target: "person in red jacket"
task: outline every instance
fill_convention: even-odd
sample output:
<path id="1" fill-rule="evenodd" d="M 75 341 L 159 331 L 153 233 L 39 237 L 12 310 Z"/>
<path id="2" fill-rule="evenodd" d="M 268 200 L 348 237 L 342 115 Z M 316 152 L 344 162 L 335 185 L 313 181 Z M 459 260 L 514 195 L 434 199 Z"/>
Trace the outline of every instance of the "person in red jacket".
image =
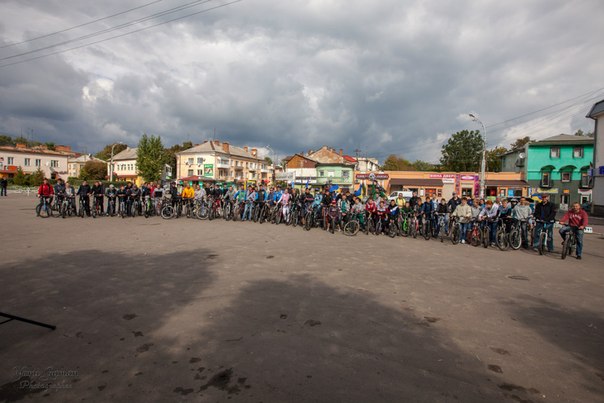
<path id="1" fill-rule="evenodd" d="M 41 199 L 40 200 L 38 207 L 42 205 L 42 198 L 48 198 L 48 202 L 49 206 L 52 202 L 53 197 L 54 193 L 54 187 L 49 184 L 48 179 L 45 178 L 42 183 L 39 187 L 37 194 L 37 197 Z M 35 209 L 38 211 L 41 209 Z"/>
<path id="2" fill-rule="evenodd" d="M 588 217 L 586 212 L 581 208 L 579 203 L 575 202 L 572 207 L 572 209 L 567 212 L 560 221 L 560 223 L 563 227 L 559 231 L 562 238 L 565 239 L 567 232 L 572 231 L 575 233 L 577 245 L 576 248 L 576 258 L 580 260 L 582 254 L 584 230 L 588 223 Z"/>

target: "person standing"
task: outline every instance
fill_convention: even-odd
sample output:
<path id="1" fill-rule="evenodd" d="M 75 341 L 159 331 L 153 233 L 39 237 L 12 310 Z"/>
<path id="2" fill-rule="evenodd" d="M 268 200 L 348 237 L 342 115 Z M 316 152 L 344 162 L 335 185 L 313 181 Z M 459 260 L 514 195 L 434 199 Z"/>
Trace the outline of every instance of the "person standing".
<path id="1" fill-rule="evenodd" d="M 545 193 L 542 197 L 542 201 L 536 205 L 534 214 L 535 220 L 539 220 L 536 224 L 535 234 L 539 234 L 547 223 L 547 233 L 548 239 L 547 246 L 548 252 L 552 253 L 554 249 L 553 238 L 553 223 L 555 219 L 556 211 L 554 206 L 549 201 L 549 195 Z M 538 249 L 540 240 L 538 236 L 535 236 L 533 248 L 536 252 Z"/>
<path id="2" fill-rule="evenodd" d="M 461 199 L 461 204 L 456 207 L 452 214 L 453 217 L 458 217 L 460 221 L 460 240 L 461 244 L 466 244 L 466 237 L 469 227 L 469 225 L 472 219 L 473 215 L 472 207 L 468 205 L 466 196 Z"/>
<path id="3" fill-rule="evenodd" d="M 571 231 L 575 233 L 576 239 L 576 258 L 581 261 L 582 257 L 583 241 L 584 230 L 588 223 L 588 214 L 583 210 L 578 202 L 574 202 L 572 208 L 572 209 L 567 212 L 560 221 L 560 223 L 563 227 L 559 231 L 560 234 L 564 241 L 566 234 Z"/>
<path id="4" fill-rule="evenodd" d="M 89 196 L 92 192 L 92 191 L 87 181 L 83 181 L 78 190 L 76 194 L 80 197 L 83 206 L 86 214 L 89 218 L 90 216 L 90 209 Z"/>
<path id="5" fill-rule="evenodd" d="M 528 249 L 528 228 L 527 230 L 528 221 L 532 213 L 531 209 L 528 202 L 525 197 L 521 197 L 520 201 L 512 210 L 512 217 L 517 220 L 520 224 L 522 242 L 522 246 L 524 249 Z"/>
<path id="6" fill-rule="evenodd" d="M 7 196 L 7 191 L 8 181 L 6 178 L 2 178 L 0 181 L 0 196 Z"/>

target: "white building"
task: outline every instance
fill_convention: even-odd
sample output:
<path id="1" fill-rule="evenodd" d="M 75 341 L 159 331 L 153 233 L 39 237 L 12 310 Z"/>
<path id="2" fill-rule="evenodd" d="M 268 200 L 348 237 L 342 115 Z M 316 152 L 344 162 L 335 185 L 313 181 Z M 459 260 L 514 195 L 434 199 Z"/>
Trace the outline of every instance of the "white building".
<path id="1" fill-rule="evenodd" d="M 105 161 L 97 158 L 89 154 L 83 154 L 77 157 L 73 157 L 68 159 L 68 177 L 79 178 L 81 170 L 87 162 L 91 161 L 95 161 L 105 163 Z"/>
<path id="2" fill-rule="evenodd" d="M 54 150 L 49 150 L 47 146 L 42 145 L 29 148 L 24 144 L 19 143 L 14 146 L 0 146 L 0 177 L 12 178 L 20 167 L 25 174 L 31 174 L 40 169 L 46 178 L 53 179 L 62 178 L 67 180 L 68 174 L 68 159 L 75 155 L 69 146 L 56 145 Z"/>
<path id="3" fill-rule="evenodd" d="M 593 178 L 592 201 L 592 206 L 591 213 L 598 216 L 604 216 L 604 99 L 594 105 L 586 117 L 593 119 L 595 121 L 594 134 L 594 157 Z"/>
<path id="4" fill-rule="evenodd" d="M 111 161 L 108 162 L 108 167 L 107 171 L 110 176 L 112 171 L 113 173 L 113 179 L 120 181 L 131 181 L 136 182 L 139 186 L 142 182 L 142 178 L 138 175 L 137 160 L 137 148 L 132 148 L 128 147 L 113 157 L 113 171 L 111 166 Z"/>

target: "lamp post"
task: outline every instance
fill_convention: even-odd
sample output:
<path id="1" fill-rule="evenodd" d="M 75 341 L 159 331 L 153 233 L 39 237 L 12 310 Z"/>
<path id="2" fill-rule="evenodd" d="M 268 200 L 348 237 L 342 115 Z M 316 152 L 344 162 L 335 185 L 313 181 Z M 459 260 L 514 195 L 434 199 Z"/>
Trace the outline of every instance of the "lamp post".
<path id="1" fill-rule="evenodd" d="M 486 129 L 482 121 L 473 114 L 469 114 L 469 118 L 473 119 L 471 120 L 480 124 L 483 130 L 483 144 L 482 157 L 481 166 L 480 187 L 480 197 L 481 199 L 485 197 L 485 183 L 486 161 Z"/>
<path id="2" fill-rule="evenodd" d="M 110 169 L 110 182 L 113 182 L 114 167 L 113 163 L 114 151 L 114 147 L 119 144 L 119 145 L 123 145 L 123 143 L 121 142 L 117 142 L 112 145 L 111 150 Z"/>
<path id="3" fill-rule="evenodd" d="M 273 186 L 276 182 L 276 164 L 275 160 L 273 159 L 272 158 L 273 171 L 272 176 L 272 180 Z M 274 159 L 276 157 L 275 156 L 274 151 L 270 145 L 267 145 L 265 148 L 270 151 L 269 156 L 272 154 Z"/>

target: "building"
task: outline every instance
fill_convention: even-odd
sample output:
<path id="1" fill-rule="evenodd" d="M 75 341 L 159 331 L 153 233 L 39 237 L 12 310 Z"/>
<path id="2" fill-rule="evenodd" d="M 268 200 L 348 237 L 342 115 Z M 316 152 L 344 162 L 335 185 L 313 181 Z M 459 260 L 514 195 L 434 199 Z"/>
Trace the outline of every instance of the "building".
<path id="1" fill-rule="evenodd" d="M 590 118 L 594 120 L 594 142 L 593 165 L 593 169 L 591 172 L 593 189 L 592 190 L 592 200 L 591 213 L 598 216 L 604 216 L 604 99 L 594 105 L 586 117 Z"/>
<path id="2" fill-rule="evenodd" d="M 287 182 L 289 183 L 294 182 L 294 186 L 300 188 L 317 186 L 317 161 L 302 154 L 295 154 L 284 159 L 285 163 L 285 171 L 277 176 L 278 180 Z"/>
<path id="3" fill-rule="evenodd" d="M 19 143 L 14 146 L 0 146 L 0 177 L 7 178 L 12 178 L 17 172 L 20 167 L 25 174 L 31 174 L 35 172 L 39 169 L 43 172 L 45 177 L 51 179 L 56 179 L 60 178 L 67 179 L 68 175 L 68 159 L 75 155 L 70 146 L 56 145 L 52 151 L 45 145 L 30 147 L 21 143 Z"/>
<path id="4" fill-rule="evenodd" d="M 454 191 L 459 195 L 473 198 L 480 195 L 480 176 L 473 172 L 437 172 L 415 171 L 387 171 L 380 173 L 375 173 L 374 177 L 383 188 L 389 193 L 402 190 L 417 191 L 419 196 L 424 197 L 428 196 L 449 199 Z M 488 197 L 517 197 L 529 195 L 529 184 L 521 179 L 521 174 L 512 172 L 487 172 L 485 179 L 486 190 L 484 194 Z M 355 176 L 359 182 L 364 181 L 369 177 L 369 173 L 360 173 Z"/>
<path id="5" fill-rule="evenodd" d="M 502 171 L 521 173 L 521 179 L 528 182 L 532 194 L 549 194 L 551 202 L 559 205 L 559 210 L 567 210 L 570 204 L 574 202 L 585 203 L 591 202 L 592 190 L 592 182 L 589 173 L 593 160 L 594 150 L 594 139 L 589 137 L 562 134 L 539 141 L 530 142 L 522 149 L 510 151 L 502 156 Z"/>
<path id="6" fill-rule="evenodd" d="M 258 150 L 255 148 L 231 146 L 229 142 L 223 142 L 216 140 L 209 140 L 183 151 L 177 153 L 176 175 L 178 179 L 191 182 L 215 182 L 250 185 L 267 184 L 273 181 L 273 169 L 266 161 L 258 156 Z"/>
<path id="7" fill-rule="evenodd" d="M 352 189 L 354 178 L 354 174 L 355 162 L 349 161 L 344 157 L 342 148 L 337 153 L 335 149 L 323 145 L 318 151 L 311 151 L 306 155 L 310 159 L 316 161 L 316 183 L 321 186 L 328 185 L 334 186 L 335 185 L 344 190 Z"/>
<path id="8" fill-rule="evenodd" d="M 97 158 L 89 154 L 80 154 L 82 155 L 70 157 L 67 162 L 68 164 L 68 177 L 79 178 L 81 170 L 87 162 L 92 161 L 100 162 L 102 163 L 106 163 L 105 161 Z"/>
<path id="9" fill-rule="evenodd" d="M 375 158 L 360 157 L 354 160 L 356 164 L 356 170 L 360 172 L 380 172 L 380 166 L 378 160 Z"/>
<path id="10" fill-rule="evenodd" d="M 133 148 L 128 147 L 113 157 L 113 171 L 111 168 L 111 161 L 108 162 L 108 173 L 113 172 L 113 179 L 117 181 L 130 181 L 134 182 L 138 185 L 142 184 L 143 180 L 138 173 L 137 162 L 137 148 Z"/>

